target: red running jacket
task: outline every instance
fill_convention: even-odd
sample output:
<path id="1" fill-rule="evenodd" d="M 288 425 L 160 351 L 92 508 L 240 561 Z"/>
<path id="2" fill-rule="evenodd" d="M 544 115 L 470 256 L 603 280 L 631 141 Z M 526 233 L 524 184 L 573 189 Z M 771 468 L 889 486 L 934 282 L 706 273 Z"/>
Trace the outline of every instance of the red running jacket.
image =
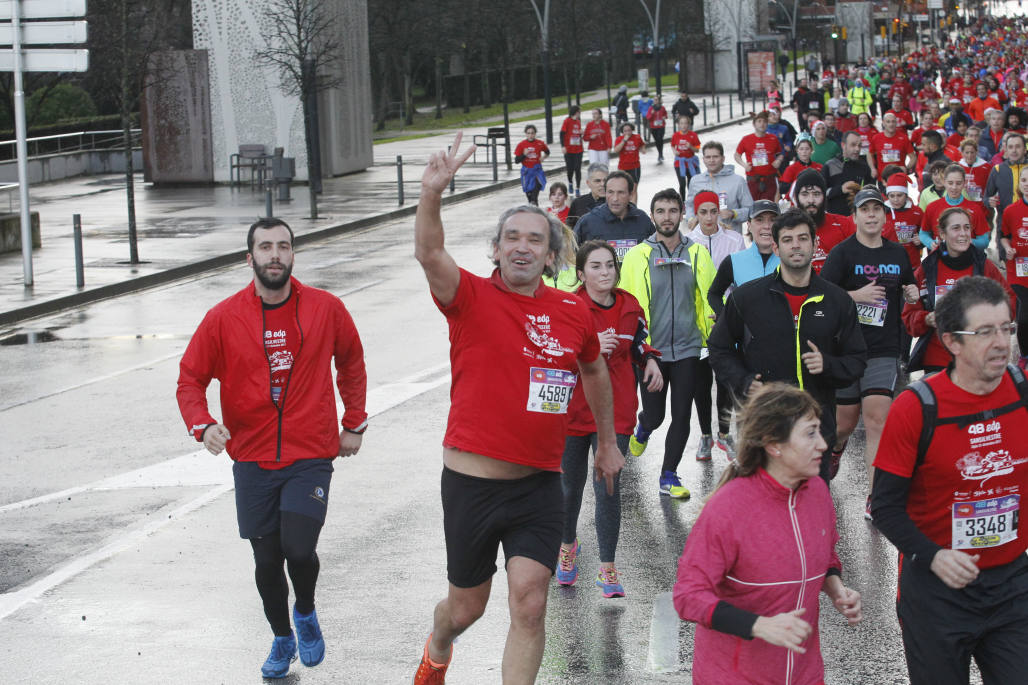
<path id="1" fill-rule="evenodd" d="M 264 323 L 262 304 L 252 284 L 210 309 L 192 338 L 180 363 L 177 397 L 180 410 L 188 429 L 199 442 L 207 425 L 218 423 L 207 410 L 206 389 L 213 377 L 219 380 L 222 421 L 232 436 L 225 447 L 232 460 L 264 462 L 275 469 L 301 459 L 336 457 L 339 451 L 339 431 L 329 363 L 334 358 L 337 370 L 336 383 L 345 408 L 341 426 L 354 431 L 362 431 L 368 421 L 365 406 L 367 383 L 362 343 L 349 313 L 339 298 L 326 291 L 306 286 L 291 277 L 292 302 L 285 305 L 294 308 L 300 340 L 288 384 L 284 389 L 281 408 L 271 400 L 271 368 L 263 345 Z"/>

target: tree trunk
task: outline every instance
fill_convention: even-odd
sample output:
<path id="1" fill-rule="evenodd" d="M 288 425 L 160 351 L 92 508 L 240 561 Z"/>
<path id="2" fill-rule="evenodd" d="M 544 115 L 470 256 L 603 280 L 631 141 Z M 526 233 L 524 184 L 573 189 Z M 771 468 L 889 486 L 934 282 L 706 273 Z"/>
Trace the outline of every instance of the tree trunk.
<path id="1" fill-rule="evenodd" d="M 131 135 L 131 118 L 132 90 L 129 42 L 129 15 L 128 0 L 122 0 L 120 4 L 121 20 L 120 42 L 122 50 L 121 89 L 121 105 L 120 109 L 124 151 L 129 247 L 131 264 L 139 264 L 139 260 L 134 191 L 134 171 Z"/>
<path id="2" fill-rule="evenodd" d="M 435 75 L 436 97 L 436 111 L 435 118 L 438 119 L 442 118 L 443 89 L 442 68 L 442 58 L 438 56 L 435 59 Z"/>
<path id="3" fill-rule="evenodd" d="M 482 103 L 483 107 L 487 107 L 491 106 L 492 102 L 489 72 L 488 45 L 483 45 L 481 49 L 482 60 L 481 73 Z"/>

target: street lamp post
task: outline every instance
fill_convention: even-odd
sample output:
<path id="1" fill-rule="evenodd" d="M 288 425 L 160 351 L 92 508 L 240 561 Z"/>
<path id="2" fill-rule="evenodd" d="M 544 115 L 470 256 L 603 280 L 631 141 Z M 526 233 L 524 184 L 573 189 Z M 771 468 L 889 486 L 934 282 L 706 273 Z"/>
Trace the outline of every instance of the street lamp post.
<path id="1" fill-rule="evenodd" d="M 793 6 L 791 12 L 783 3 L 778 0 L 770 0 L 782 9 L 790 23 L 790 35 L 792 46 L 792 54 L 794 77 L 794 88 L 798 81 L 797 39 L 796 24 L 798 9 L 798 0 L 793 0 Z"/>
<path id="2" fill-rule="evenodd" d="M 550 74 L 550 57 L 548 36 L 549 32 L 550 0 L 543 0 L 543 8 L 541 12 L 537 0 L 530 0 L 536 15 L 540 28 L 541 36 L 543 71 L 544 99 L 546 138 L 546 144 L 553 144 L 552 104 Z"/>
<path id="3" fill-rule="evenodd" d="M 659 16 L 660 14 L 661 0 L 656 0 L 654 12 L 651 11 L 645 0 L 640 0 L 640 3 L 646 12 L 650 22 L 653 33 L 654 68 L 656 88 L 656 94 L 661 95 L 662 90 L 660 66 Z"/>

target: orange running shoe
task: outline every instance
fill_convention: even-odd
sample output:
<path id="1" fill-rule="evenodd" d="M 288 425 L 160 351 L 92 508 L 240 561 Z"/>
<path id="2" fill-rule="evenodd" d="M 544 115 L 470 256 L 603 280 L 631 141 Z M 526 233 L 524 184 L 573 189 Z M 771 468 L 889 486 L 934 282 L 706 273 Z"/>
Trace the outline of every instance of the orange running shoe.
<path id="1" fill-rule="evenodd" d="M 445 685 L 445 674 L 449 664 L 452 659 L 453 650 L 452 645 L 450 655 L 445 664 L 439 664 L 431 660 L 429 656 L 428 646 L 432 637 L 431 633 L 425 643 L 422 658 L 413 681 L 413 685 Z"/>

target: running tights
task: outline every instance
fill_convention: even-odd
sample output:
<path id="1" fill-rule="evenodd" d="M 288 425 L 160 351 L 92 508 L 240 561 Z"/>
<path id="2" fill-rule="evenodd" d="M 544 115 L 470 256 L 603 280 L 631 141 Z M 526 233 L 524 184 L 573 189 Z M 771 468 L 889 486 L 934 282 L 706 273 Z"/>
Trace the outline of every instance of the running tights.
<path id="1" fill-rule="evenodd" d="M 529 203 L 533 205 L 538 206 L 538 198 L 540 190 L 539 188 L 536 188 L 531 191 L 526 192 L 526 197 Z"/>
<path id="2" fill-rule="evenodd" d="M 666 129 L 662 127 L 660 128 L 650 128 L 651 133 L 658 152 L 658 158 L 663 160 L 664 134 Z"/>
<path id="3" fill-rule="evenodd" d="M 564 156 L 568 181 L 569 191 L 573 193 L 572 189 L 581 187 L 581 171 L 583 152 L 576 153 L 565 153 Z"/>
<path id="4" fill-rule="evenodd" d="M 296 610 L 305 616 L 314 610 L 315 587 L 320 568 L 319 560 L 315 550 L 322 524 L 313 518 L 292 512 L 282 511 L 279 531 L 266 536 L 251 539 L 255 562 L 255 578 L 258 591 L 262 599 L 267 620 L 276 636 L 287 636 L 291 634 L 291 624 L 289 606 L 289 590 L 283 565 L 286 564 L 296 598 Z"/>
<path id="5" fill-rule="evenodd" d="M 596 432 L 585 436 L 566 435 L 565 447 L 563 455 L 561 480 L 564 497 L 565 519 L 562 543 L 573 544 L 577 538 L 577 524 L 583 498 L 584 488 L 587 480 L 592 480 L 595 498 L 595 524 L 598 542 L 599 558 L 601 562 L 614 562 L 619 535 L 621 516 L 621 502 L 619 485 L 620 473 L 614 477 L 614 495 L 607 494 L 605 479 L 597 481 L 589 463 L 590 448 L 595 455 L 597 440 Z M 622 454 L 626 453 L 630 436 L 617 434 L 617 445 Z"/>
<path id="6" fill-rule="evenodd" d="M 1022 357 L 1028 356 L 1028 287 L 1014 284 L 1011 287 L 1015 294 L 1017 299 L 1017 306 L 1016 321 L 1018 326 L 1017 335 L 1016 333 L 1019 349 L 1019 355 Z"/>
<path id="7" fill-rule="evenodd" d="M 695 388 L 697 359 L 693 357 L 671 362 L 658 361 L 664 383 L 662 390 L 650 393 L 640 381 L 642 411 L 638 418 L 640 427 L 647 436 L 664 422 L 668 392 L 671 396 L 671 422 L 666 435 L 665 448 L 662 471 L 676 471 L 681 460 L 690 432 L 691 411 Z M 641 372 L 637 369 L 637 378 L 641 378 Z"/>
<path id="8" fill-rule="evenodd" d="M 697 361 L 696 376 L 695 405 L 701 432 L 706 435 L 713 433 L 711 389 L 716 382 L 708 358 Z M 725 435 L 729 433 L 733 402 L 731 392 L 721 382 L 717 381 L 716 388 L 717 429 L 719 433 Z"/>

